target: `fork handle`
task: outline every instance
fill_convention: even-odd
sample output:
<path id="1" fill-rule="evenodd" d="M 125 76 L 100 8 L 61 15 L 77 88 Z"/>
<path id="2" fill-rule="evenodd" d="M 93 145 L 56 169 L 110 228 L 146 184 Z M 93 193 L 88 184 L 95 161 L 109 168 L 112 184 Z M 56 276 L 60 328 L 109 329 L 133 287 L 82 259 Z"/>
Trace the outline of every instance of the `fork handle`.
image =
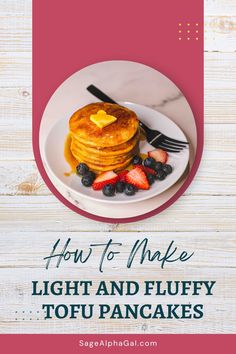
<path id="1" fill-rule="evenodd" d="M 91 84 L 91 85 L 88 86 L 87 89 L 89 92 L 102 101 L 105 102 L 117 104 L 113 99 L 108 96 L 103 92 L 95 86 Z M 143 122 L 139 121 L 139 126 L 144 129 L 145 132 L 147 133 L 151 131 L 151 129 L 146 126 Z"/>
<path id="2" fill-rule="evenodd" d="M 113 99 L 108 96 L 103 92 L 93 85 L 89 85 L 87 88 L 88 91 L 92 94 L 99 99 L 104 102 L 116 104 L 118 103 L 113 100 Z"/>
<path id="3" fill-rule="evenodd" d="M 147 133 L 151 132 L 151 129 L 144 124 L 144 123 L 139 120 L 139 126 Z"/>

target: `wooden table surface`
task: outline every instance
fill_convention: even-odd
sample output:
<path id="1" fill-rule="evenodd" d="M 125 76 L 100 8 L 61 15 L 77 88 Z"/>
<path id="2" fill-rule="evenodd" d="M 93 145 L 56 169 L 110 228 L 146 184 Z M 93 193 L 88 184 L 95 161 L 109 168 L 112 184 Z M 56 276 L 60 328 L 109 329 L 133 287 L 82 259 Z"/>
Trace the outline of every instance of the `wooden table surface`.
<path id="1" fill-rule="evenodd" d="M 236 331 L 236 286 L 235 282 L 236 262 L 236 216 L 236 158 L 236 2 L 232 0 L 205 0 L 205 146 L 201 165 L 193 183 L 182 197 L 172 206 L 161 214 L 146 220 L 130 224 L 108 224 L 92 221 L 76 214 L 60 203 L 50 192 L 40 177 L 33 156 L 31 139 L 32 131 L 31 32 L 31 0 L 1 0 L 0 7 L 0 167 L 0 226 L 1 230 L 0 247 L 0 331 L 4 333 L 50 332 L 77 333 L 95 332 L 178 333 L 228 333 Z M 54 241 L 59 237 L 65 238 L 70 236 L 76 242 L 84 246 L 91 241 L 105 241 L 110 237 L 123 241 L 128 246 L 139 237 L 149 236 L 154 248 L 164 244 L 173 239 L 184 249 L 195 250 L 195 257 L 188 265 L 172 267 L 162 271 L 154 266 L 146 266 L 128 274 L 121 262 L 114 265 L 114 269 L 107 270 L 102 276 L 88 267 L 84 267 L 82 275 L 84 279 L 89 278 L 97 282 L 102 279 L 112 280 L 125 279 L 198 279 L 217 280 L 215 297 L 197 299 L 205 304 L 205 317 L 201 320 L 165 320 L 128 320 L 80 321 L 58 320 L 45 321 L 41 318 L 37 319 L 37 314 L 43 299 L 33 299 L 30 295 L 30 280 L 35 279 L 53 279 L 56 275 L 63 279 L 77 279 L 81 276 L 75 266 L 68 266 L 63 269 L 45 271 L 42 259 Z M 117 299 L 108 298 L 107 302 L 115 303 Z M 25 312 L 32 309 L 32 315 Z M 99 301 L 93 298 L 89 301 Z"/>

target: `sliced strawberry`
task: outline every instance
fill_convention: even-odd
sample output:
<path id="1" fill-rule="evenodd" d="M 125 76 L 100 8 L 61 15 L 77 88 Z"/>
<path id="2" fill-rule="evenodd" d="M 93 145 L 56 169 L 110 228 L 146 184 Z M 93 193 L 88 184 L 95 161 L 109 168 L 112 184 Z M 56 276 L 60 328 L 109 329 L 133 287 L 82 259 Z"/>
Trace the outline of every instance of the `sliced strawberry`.
<path id="1" fill-rule="evenodd" d="M 141 167 L 139 166 L 137 166 L 126 175 L 125 178 L 126 182 L 133 185 L 138 188 L 141 189 L 147 190 L 150 187 L 145 173 Z"/>
<path id="2" fill-rule="evenodd" d="M 150 174 L 155 175 L 156 173 L 154 170 L 148 167 L 141 165 L 139 165 L 146 174 Z"/>
<path id="3" fill-rule="evenodd" d="M 119 181 L 125 182 L 125 176 L 128 175 L 126 174 L 130 172 L 127 170 L 123 170 L 125 171 L 121 171 L 118 175 L 119 177 Z"/>
<path id="4" fill-rule="evenodd" d="M 149 152 L 148 151 L 148 156 L 154 158 L 156 162 L 166 163 L 168 156 L 167 152 L 159 148 L 160 149 L 153 150 Z"/>
<path id="5" fill-rule="evenodd" d="M 103 189 L 104 186 L 108 184 L 116 184 L 119 178 L 117 174 L 112 171 L 108 171 L 98 175 L 98 176 L 93 183 L 92 187 L 93 187 L 94 190 L 99 190 Z"/>

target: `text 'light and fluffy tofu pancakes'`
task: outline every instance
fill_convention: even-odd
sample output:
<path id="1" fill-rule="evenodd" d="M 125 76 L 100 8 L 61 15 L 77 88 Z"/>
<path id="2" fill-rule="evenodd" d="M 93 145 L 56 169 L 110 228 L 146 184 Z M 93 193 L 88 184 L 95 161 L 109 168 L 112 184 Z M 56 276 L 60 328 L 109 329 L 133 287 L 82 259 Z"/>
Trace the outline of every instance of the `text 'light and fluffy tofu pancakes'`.
<path id="1" fill-rule="evenodd" d="M 109 171 L 118 171 L 123 169 L 129 165 L 134 155 L 138 154 L 139 146 L 139 140 L 140 136 L 138 119 L 135 113 L 129 109 L 116 104 L 98 102 L 89 104 L 75 112 L 70 119 L 69 124 L 70 134 L 71 140 L 70 149 L 73 156 L 78 162 L 83 162 L 87 164 L 92 171 L 99 173 Z"/>

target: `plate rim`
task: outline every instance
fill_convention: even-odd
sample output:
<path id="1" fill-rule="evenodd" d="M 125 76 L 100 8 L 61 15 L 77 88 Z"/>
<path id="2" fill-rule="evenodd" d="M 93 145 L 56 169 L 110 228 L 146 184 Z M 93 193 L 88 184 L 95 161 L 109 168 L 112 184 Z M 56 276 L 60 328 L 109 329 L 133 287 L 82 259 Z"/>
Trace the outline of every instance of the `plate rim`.
<path id="1" fill-rule="evenodd" d="M 125 200 L 105 199 L 101 199 L 81 193 L 80 191 L 76 190 L 68 185 L 55 174 L 51 168 L 47 160 L 46 147 L 50 135 L 53 130 L 57 124 L 59 124 L 63 121 L 69 118 L 64 118 L 59 120 L 53 125 L 48 133 L 46 138 L 44 140 L 42 161 L 46 168 L 45 169 L 47 173 L 50 177 L 50 179 L 55 178 L 58 183 L 63 185 L 69 191 L 76 194 L 81 197 L 86 198 L 95 202 L 110 204 L 115 205 L 120 204 L 118 205 L 125 204 L 132 204 L 137 203 L 154 198 L 163 193 L 174 185 L 179 180 L 186 170 L 187 166 L 188 166 L 190 153 L 189 146 L 187 146 L 188 156 L 183 170 L 177 179 L 170 185 L 165 187 L 160 193 L 154 194 L 151 196 L 144 196 L 139 198 L 135 200 L 129 199 Z M 129 104 L 133 106 L 138 106 L 142 107 L 162 116 L 167 119 L 180 130 L 187 141 L 188 141 L 186 136 L 182 129 L 173 121 L 166 115 L 148 106 L 133 102 L 125 101 L 119 101 L 118 103 L 122 105 Z"/>

